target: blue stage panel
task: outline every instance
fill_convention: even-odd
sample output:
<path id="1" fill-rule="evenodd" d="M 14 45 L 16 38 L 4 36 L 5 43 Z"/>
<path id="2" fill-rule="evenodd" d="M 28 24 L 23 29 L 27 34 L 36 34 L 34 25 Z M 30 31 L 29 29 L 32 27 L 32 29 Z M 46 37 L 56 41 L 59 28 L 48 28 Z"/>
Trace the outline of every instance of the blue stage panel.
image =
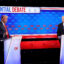
<path id="1" fill-rule="evenodd" d="M 10 34 L 10 35 L 17 34 L 56 34 L 57 32 L 57 25 L 62 22 L 62 16 L 64 15 L 64 11 L 58 10 L 41 10 L 40 13 L 0 13 L 0 17 L 3 15 L 7 15 L 8 17 L 8 21 L 6 25 L 9 27 L 7 27 Z M 10 29 L 11 27 L 11 31 Z M 51 26 L 50 27 L 50 25 L 51 25 Z M 44 29 L 41 29 L 42 28 Z"/>

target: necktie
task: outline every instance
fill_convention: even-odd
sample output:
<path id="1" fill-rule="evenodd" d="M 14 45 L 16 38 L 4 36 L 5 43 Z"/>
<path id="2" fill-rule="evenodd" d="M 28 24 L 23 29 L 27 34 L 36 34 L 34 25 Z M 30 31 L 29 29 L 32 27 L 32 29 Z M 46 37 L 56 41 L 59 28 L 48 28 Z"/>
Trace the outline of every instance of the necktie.
<path id="1" fill-rule="evenodd" d="M 7 38 L 9 38 L 9 36 L 7 28 L 5 24 L 4 25 L 5 29 L 7 33 Z"/>

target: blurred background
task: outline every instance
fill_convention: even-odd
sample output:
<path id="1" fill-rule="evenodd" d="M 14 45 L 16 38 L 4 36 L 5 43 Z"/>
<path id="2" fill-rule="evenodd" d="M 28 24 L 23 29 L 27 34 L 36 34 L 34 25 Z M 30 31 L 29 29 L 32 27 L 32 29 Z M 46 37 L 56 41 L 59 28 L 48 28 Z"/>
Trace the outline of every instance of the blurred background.
<path id="1" fill-rule="evenodd" d="M 5 13 L 0 13 L 0 18 L 1 16 L 1 15 L 5 15 L 9 16 L 8 21 L 8 23 L 6 24 L 10 35 L 12 36 L 13 35 L 20 35 L 22 36 L 22 40 L 20 45 L 21 49 L 21 58 L 22 64 L 59 64 L 60 47 L 60 45 L 59 41 L 57 37 L 57 30 L 58 24 L 62 22 L 62 18 L 61 20 L 62 15 L 64 15 L 64 10 L 59 10 L 61 9 L 57 10 L 55 8 L 55 10 L 51 8 L 51 10 L 49 10 L 48 11 L 49 7 L 62 7 L 64 6 L 64 2 L 59 0 L 58 1 L 56 0 L 1 0 L 0 3 L 1 6 L 20 6 L 33 7 L 47 7 L 47 10 L 40 9 L 40 13 L 35 13 L 37 14 L 33 13 L 32 14 L 30 13 L 26 13 L 28 14 L 24 13 L 23 14 L 21 13 L 22 14 L 17 13 L 19 14 L 13 13 L 15 14 Z"/>

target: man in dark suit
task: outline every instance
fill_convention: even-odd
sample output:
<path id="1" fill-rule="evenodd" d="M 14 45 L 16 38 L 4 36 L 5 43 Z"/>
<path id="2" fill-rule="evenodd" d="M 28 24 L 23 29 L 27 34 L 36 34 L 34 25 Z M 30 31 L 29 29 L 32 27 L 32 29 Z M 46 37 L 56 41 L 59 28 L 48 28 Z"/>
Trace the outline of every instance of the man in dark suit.
<path id="1" fill-rule="evenodd" d="M 63 35 L 64 33 L 64 16 L 62 16 L 62 24 L 61 22 L 58 26 L 57 34 L 60 44 L 60 48 L 61 50 L 61 35 Z M 60 50 L 59 51 L 59 62 L 60 60 Z M 60 64 L 60 62 L 58 63 Z"/>
<path id="2" fill-rule="evenodd" d="M 61 44 L 61 35 L 63 35 L 64 33 L 64 16 L 62 16 L 62 24 L 61 22 L 58 26 L 57 35 L 60 42 L 60 46 Z"/>
<path id="3" fill-rule="evenodd" d="M 9 36 L 6 25 L 4 24 L 7 22 L 8 16 L 4 15 L 2 15 L 0 25 L 0 64 L 4 64 L 4 39 L 10 38 L 9 37 Z"/>
<path id="4" fill-rule="evenodd" d="M 61 35 L 64 35 L 64 16 L 62 16 L 62 24 L 61 22 L 58 26 L 57 34 L 60 44 L 60 48 L 61 50 Z M 59 51 L 59 61 L 60 61 L 60 50 Z M 59 62 L 59 63 L 60 63 L 60 62 Z"/>

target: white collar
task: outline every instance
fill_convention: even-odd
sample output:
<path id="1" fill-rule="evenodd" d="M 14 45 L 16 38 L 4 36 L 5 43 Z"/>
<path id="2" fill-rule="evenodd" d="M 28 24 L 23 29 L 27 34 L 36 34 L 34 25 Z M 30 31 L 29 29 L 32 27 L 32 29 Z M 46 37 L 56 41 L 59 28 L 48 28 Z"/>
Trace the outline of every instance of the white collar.
<path id="1" fill-rule="evenodd" d="M 3 25 L 4 25 L 3 21 L 1 21 Z"/>

